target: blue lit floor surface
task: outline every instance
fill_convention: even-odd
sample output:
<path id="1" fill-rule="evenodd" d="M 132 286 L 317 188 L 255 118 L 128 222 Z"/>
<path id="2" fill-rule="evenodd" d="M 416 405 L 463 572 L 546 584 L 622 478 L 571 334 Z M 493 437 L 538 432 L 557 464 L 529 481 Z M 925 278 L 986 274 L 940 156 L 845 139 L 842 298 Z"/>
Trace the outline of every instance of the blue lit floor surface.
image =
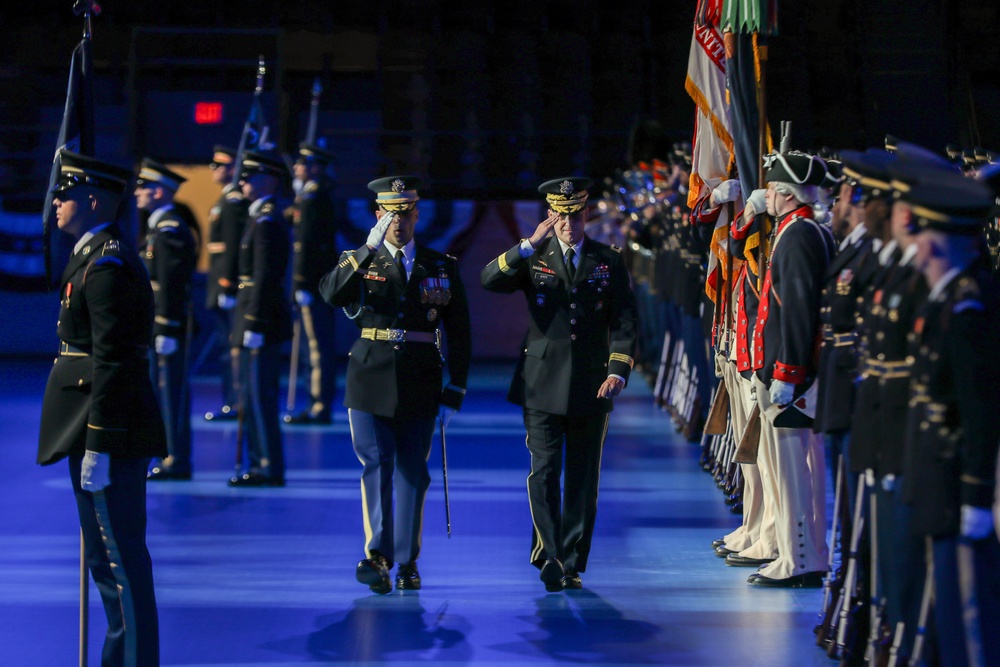
<path id="1" fill-rule="evenodd" d="M 834 664 L 815 646 L 812 631 L 823 596 L 819 590 L 760 590 L 747 585 L 748 568 L 728 568 L 710 551 L 710 542 L 738 525 L 712 480 L 698 465 L 698 448 L 680 437 L 638 376 L 616 403 L 605 448 L 596 534 L 583 590 L 548 594 L 527 560 L 531 530 L 525 483 L 529 463 L 519 409 L 504 401 L 510 365 L 474 366 L 465 407 L 447 430 L 452 537 L 446 536 L 438 435 L 429 461 L 433 479 L 425 510 L 420 591 L 375 596 L 355 580 L 354 569 L 363 552 L 358 462 L 352 451 L 345 410 L 339 406 L 331 427 L 285 427 L 288 487 L 273 489 L 230 489 L 225 483 L 234 468 L 235 426 L 206 423 L 200 415 L 217 405 L 217 382 L 198 377 L 194 384 L 194 481 L 148 484 L 149 547 L 154 563 L 163 666 L 344 664 L 373 665 L 436 664 L 554 664 L 716 666 L 805 666 Z M 5 549 L 0 552 L 0 665 L 48 667 L 77 664 L 79 529 L 65 464 L 42 468 L 34 464 L 41 396 L 50 361 L 0 362 L 0 423 L 5 437 L 0 452 L 0 501 L 5 509 L 0 529 Z M 89 663 L 98 666 L 105 622 L 96 590 L 91 583 Z"/>

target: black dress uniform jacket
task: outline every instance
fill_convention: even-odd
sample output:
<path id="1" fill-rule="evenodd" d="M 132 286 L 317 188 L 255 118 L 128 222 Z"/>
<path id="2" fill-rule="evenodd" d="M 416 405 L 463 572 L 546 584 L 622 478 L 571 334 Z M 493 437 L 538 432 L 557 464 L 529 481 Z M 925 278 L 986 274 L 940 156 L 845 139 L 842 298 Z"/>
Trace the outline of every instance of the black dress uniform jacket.
<path id="1" fill-rule="evenodd" d="M 859 331 L 861 338 L 860 381 L 857 386 L 857 398 L 852 421 L 859 426 L 853 430 L 851 445 L 851 472 L 858 473 L 872 468 L 879 478 L 889 474 L 900 476 L 903 472 L 911 371 L 907 337 L 912 330 L 916 313 L 926 299 L 928 291 L 924 277 L 909 264 L 899 264 L 899 256 L 876 277 L 862 306 Z"/>
<path id="2" fill-rule="evenodd" d="M 284 286 L 289 257 L 289 234 L 285 223 L 272 198 L 259 199 L 250 210 L 250 218 L 241 240 L 239 252 L 239 280 L 236 313 L 231 342 L 232 347 L 242 347 L 244 332 L 249 330 L 263 335 L 267 344 L 278 343 L 291 338 L 292 326 L 292 317 Z"/>
<path id="3" fill-rule="evenodd" d="M 297 198 L 294 216 L 295 239 L 293 247 L 294 255 L 292 271 L 293 290 L 318 291 L 319 282 L 328 271 L 335 256 L 336 229 L 335 224 L 335 212 L 330 185 L 324 180 L 310 180 L 305 183 L 301 195 Z"/>
<path id="4" fill-rule="evenodd" d="M 225 187 L 222 195 L 215 206 L 211 209 L 209 219 L 209 240 L 207 248 L 209 255 L 209 269 L 206 290 L 206 309 L 217 309 L 219 294 L 235 297 L 237 293 L 239 247 L 247 222 L 249 204 L 238 187 L 231 184 Z"/>
<path id="5" fill-rule="evenodd" d="M 858 304 L 879 268 L 877 254 L 873 252 L 872 239 L 866 235 L 841 250 L 833 259 L 828 267 L 822 292 L 820 318 L 823 338 L 819 356 L 817 405 L 813 430 L 819 433 L 827 433 L 849 429 L 851 425 L 855 381 L 858 375 L 858 340 L 856 334 Z"/>
<path id="6" fill-rule="evenodd" d="M 197 261 L 196 242 L 189 226 L 172 207 L 153 212 L 156 220 L 155 225 L 147 231 L 143 256 L 154 296 L 155 314 L 153 336 L 161 335 L 177 338 L 183 337 L 187 327 L 191 280 Z"/>
<path id="7" fill-rule="evenodd" d="M 605 413 L 612 411 L 612 400 L 597 397 L 598 390 L 611 373 L 629 379 L 636 342 L 637 308 L 620 250 L 585 237 L 573 282 L 569 280 L 558 240 L 551 237 L 541 243 L 532 255 L 522 259 L 518 245 L 491 262 L 482 270 L 481 281 L 486 290 L 504 293 L 523 291 L 527 299 L 530 322 L 507 398 L 511 403 L 557 415 L 581 415 Z"/>
<path id="8" fill-rule="evenodd" d="M 153 296 L 146 271 L 136 252 L 121 241 L 118 227 L 111 225 L 93 236 L 84 248 L 70 258 L 61 281 L 61 306 L 57 330 L 62 350 L 50 373 L 43 400 L 37 462 L 44 465 L 54 463 L 71 454 L 82 456 L 85 450 L 109 454 L 114 457 L 163 457 L 167 455 L 165 430 L 150 380 L 148 349 L 153 323 Z"/>
<path id="9" fill-rule="evenodd" d="M 956 533 L 960 526 L 960 507 L 964 504 L 990 509 L 994 496 L 997 454 L 1000 437 L 1000 357 L 996 352 L 1000 344 L 1000 327 L 996 289 L 984 272 L 978 277 L 966 272 L 954 278 L 937 298 L 927 301 L 915 320 L 910 345 L 914 361 L 911 389 L 909 437 L 912 447 L 908 450 L 903 483 L 903 501 L 913 504 L 913 529 L 916 534 L 944 536 Z"/>
<path id="10" fill-rule="evenodd" d="M 411 332 L 434 333 L 442 324 L 447 338 L 447 360 L 450 383 L 442 392 L 442 356 L 434 343 L 357 339 L 349 352 L 344 406 L 379 416 L 403 420 L 436 417 L 441 404 L 459 410 L 467 382 L 471 352 L 471 335 L 465 291 L 455 258 L 418 245 L 409 280 L 405 283 L 384 243 L 376 252 L 364 245 L 357 250 L 345 251 L 336 267 L 320 281 L 320 294 L 331 305 L 343 307 L 360 329 L 397 329 Z"/>

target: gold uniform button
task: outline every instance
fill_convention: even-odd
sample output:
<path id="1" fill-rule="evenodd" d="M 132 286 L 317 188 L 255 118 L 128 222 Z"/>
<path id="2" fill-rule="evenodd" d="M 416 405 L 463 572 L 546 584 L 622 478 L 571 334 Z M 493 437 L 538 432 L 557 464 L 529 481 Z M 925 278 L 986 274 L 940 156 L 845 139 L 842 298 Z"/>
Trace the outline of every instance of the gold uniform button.
<path id="1" fill-rule="evenodd" d="M 78 382 L 78 386 L 82 386 L 84 384 L 84 380 L 83 379 L 79 379 Z"/>

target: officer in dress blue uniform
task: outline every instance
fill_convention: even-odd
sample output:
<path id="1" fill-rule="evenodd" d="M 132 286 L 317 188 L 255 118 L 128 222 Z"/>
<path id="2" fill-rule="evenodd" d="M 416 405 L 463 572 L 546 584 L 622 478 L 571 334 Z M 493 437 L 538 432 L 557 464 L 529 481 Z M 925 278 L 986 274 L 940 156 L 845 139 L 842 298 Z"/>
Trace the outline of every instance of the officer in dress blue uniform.
<path id="1" fill-rule="evenodd" d="M 158 623 L 150 557 L 146 545 L 146 474 L 151 457 L 167 456 L 164 426 L 150 379 L 148 350 L 153 328 L 153 296 L 146 270 L 134 249 L 124 240 L 114 218 L 131 173 L 94 159 L 62 150 L 61 175 L 53 193 L 58 227 L 78 239 L 60 283 L 61 306 L 57 330 L 61 346 L 48 380 L 43 399 L 37 461 L 46 466 L 67 458 L 80 521 L 87 564 L 99 591 L 108 622 L 102 656 L 104 667 L 131 665 L 155 666 L 159 664 Z"/>
<path id="2" fill-rule="evenodd" d="M 310 403 L 302 412 L 284 416 L 284 422 L 291 424 L 324 424 L 332 421 L 332 408 L 336 387 L 335 362 L 334 309 L 319 297 L 319 281 L 330 269 L 331 259 L 335 257 L 336 224 L 331 182 L 324 174 L 335 156 L 331 152 L 308 143 L 301 143 L 294 169 L 295 177 L 303 182 L 302 189 L 290 210 L 294 229 L 292 276 L 294 296 L 301 315 L 302 327 L 308 342 L 310 373 Z"/>
<path id="3" fill-rule="evenodd" d="M 934 576 L 934 613 L 941 665 L 1000 665 L 1000 638 L 994 630 L 1000 626 L 1000 548 L 993 525 L 992 506 L 1000 429 L 1000 359 L 995 352 L 1000 344 L 1000 298 L 984 244 L 984 228 L 994 209 L 995 194 L 981 183 L 936 169 L 927 169 L 925 176 L 899 192 L 900 215 L 916 238 L 915 267 L 923 273 L 930 291 L 914 322 L 908 347 L 913 360 L 910 390 L 908 438 L 902 490 L 904 501 L 912 505 L 912 529 L 927 538 Z"/>
<path id="4" fill-rule="evenodd" d="M 529 560 L 538 569 L 547 591 L 582 588 L 580 573 L 586 571 L 596 517 L 601 457 L 613 400 L 625 387 L 633 366 L 636 342 L 637 306 L 620 249 L 596 242 L 585 235 L 589 178 L 569 177 L 547 181 L 539 187 L 549 206 L 548 216 L 530 236 L 489 263 L 480 274 L 483 287 L 500 293 L 524 292 L 531 319 L 507 399 L 522 407 L 532 468 L 527 481 L 533 527 Z M 560 499 L 560 477 L 565 469 L 565 488 Z"/>
<path id="5" fill-rule="evenodd" d="M 242 162 L 241 188 L 250 205 L 248 222 L 240 244 L 238 293 L 231 344 L 240 356 L 240 379 L 242 416 L 248 440 L 249 468 L 228 481 L 230 486 L 255 486 L 280 487 L 286 483 L 279 401 L 282 344 L 291 337 L 291 313 L 284 284 L 290 254 L 288 229 L 275 201 L 277 191 L 289 174 L 282 160 L 261 153 L 246 151 Z"/>
<path id="6" fill-rule="evenodd" d="M 422 588 L 416 562 L 420 552 L 424 499 L 430 480 L 427 465 L 436 416 L 444 426 L 461 405 L 465 394 L 471 351 L 470 321 L 466 296 L 456 259 L 414 243 L 413 234 L 418 217 L 419 179 L 412 176 L 392 176 L 373 181 L 367 186 L 375 192 L 380 214 L 363 247 L 343 252 L 337 265 L 320 281 L 320 293 L 329 304 L 342 307 L 361 331 L 349 354 L 344 404 L 348 409 L 354 451 L 363 465 L 361 484 L 366 556 L 357 566 L 356 579 L 381 595 L 393 590 L 388 574 L 394 562 L 400 563 L 396 576 L 396 590 L 412 590 Z M 449 382 L 442 390 L 444 361 L 448 366 Z M 441 329 L 446 333 L 447 349 L 442 348 Z"/>
<path id="7" fill-rule="evenodd" d="M 186 179 L 152 159 L 146 158 L 142 162 L 136 183 L 135 196 L 138 209 L 149 215 L 141 250 L 154 294 L 155 314 L 153 334 L 154 362 L 151 369 L 166 427 L 169 456 L 152 467 L 149 474 L 150 480 L 190 480 L 192 475 L 190 414 L 191 402 L 188 373 L 187 331 L 191 321 L 191 281 L 197 260 L 197 245 L 191 229 L 174 204 L 176 192 Z"/>
<path id="8" fill-rule="evenodd" d="M 233 175 L 236 153 L 233 149 L 217 144 L 213 150 L 213 157 L 210 166 L 213 182 L 223 187 L 221 195 L 210 211 L 207 249 L 209 256 L 209 268 L 206 284 L 206 309 L 214 315 L 216 320 L 216 338 L 222 343 L 223 351 L 219 359 L 222 403 L 220 407 L 204 414 L 207 421 L 233 420 L 237 418 L 236 406 L 238 399 L 236 380 L 239 358 L 232 355 L 229 344 L 238 283 L 238 254 L 240 242 L 246 226 L 249 205 Z"/>

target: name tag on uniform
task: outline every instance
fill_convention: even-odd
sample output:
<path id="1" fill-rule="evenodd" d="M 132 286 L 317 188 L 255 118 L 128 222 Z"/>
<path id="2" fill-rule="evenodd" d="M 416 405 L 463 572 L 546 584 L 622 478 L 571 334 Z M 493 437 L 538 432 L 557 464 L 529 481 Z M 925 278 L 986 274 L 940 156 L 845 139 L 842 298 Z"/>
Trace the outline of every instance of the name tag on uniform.
<path id="1" fill-rule="evenodd" d="M 545 286 L 553 285 L 559 280 L 555 274 L 545 273 L 539 271 L 534 273 L 534 277 L 535 281 Z"/>

